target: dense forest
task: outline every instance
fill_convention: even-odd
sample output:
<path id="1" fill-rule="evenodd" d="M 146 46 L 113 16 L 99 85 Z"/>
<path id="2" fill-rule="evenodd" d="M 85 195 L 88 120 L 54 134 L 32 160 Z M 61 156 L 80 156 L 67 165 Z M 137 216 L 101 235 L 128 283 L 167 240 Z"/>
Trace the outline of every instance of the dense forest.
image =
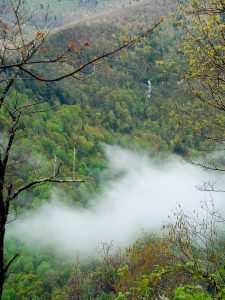
<path id="1" fill-rule="evenodd" d="M 115 1 L 111 0 L 64 0 L 46 1 L 0 0 L 0 221 L 0 298 L 4 300 L 75 299 L 103 299 L 200 300 L 225 299 L 225 232 L 224 205 L 217 207 L 215 199 L 223 197 L 225 104 L 225 0 L 194 0 L 186 1 L 160 0 Z M 93 249 L 87 249 L 86 254 L 77 252 L 76 244 L 69 255 L 63 250 L 65 241 L 74 245 L 68 233 L 55 230 L 51 236 L 57 243 L 35 240 L 31 242 L 32 236 L 50 230 L 47 225 L 33 227 L 26 222 L 27 217 L 32 220 L 39 208 L 48 210 L 48 219 L 54 210 L 51 202 L 57 201 L 72 211 L 82 211 L 83 216 L 96 209 L 96 204 L 100 198 L 107 198 L 105 189 L 114 190 L 127 171 L 135 173 L 132 169 L 152 162 L 153 175 L 160 182 L 165 162 L 173 159 L 185 162 L 217 179 L 204 181 L 198 186 L 199 200 L 195 207 L 191 198 L 188 211 L 181 205 L 170 207 L 167 213 L 173 217 L 157 221 L 158 226 L 149 231 L 145 228 L 128 243 L 100 239 Z M 110 221 L 120 231 L 130 210 L 125 207 L 121 219 Z M 54 225 L 56 229 L 68 220 L 60 208 Z M 111 159 L 113 164 L 117 163 L 116 172 L 110 171 L 110 152 L 107 147 L 119 149 Z M 78 232 L 81 245 L 86 238 L 83 226 L 69 230 Z M 165 199 L 153 199 L 152 206 L 166 206 L 167 195 L 165 190 Z M 123 155 L 128 156 L 133 153 L 132 160 L 127 159 L 125 172 L 122 165 Z M 150 206 L 141 208 L 152 218 Z M 144 191 L 140 190 L 135 202 L 143 197 Z M 113 211 L 114 195 L 112 190 L 112 203 L 108 209 Z M 123 185 L 123 189 L 131 189 L 129 182 Z M 138 179 L 136 175 L 132 175 L 134 186 Z M 101 236 L 97 231 L 91 235 Z"/>

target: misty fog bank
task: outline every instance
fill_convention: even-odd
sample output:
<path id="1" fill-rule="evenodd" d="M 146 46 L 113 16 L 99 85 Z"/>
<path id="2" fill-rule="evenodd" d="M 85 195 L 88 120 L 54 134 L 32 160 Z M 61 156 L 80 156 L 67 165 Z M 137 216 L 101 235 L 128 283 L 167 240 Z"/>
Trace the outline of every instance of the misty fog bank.
<path id="1" fill-rule="evenodd" d="M 142 229 L 146 231 L 157 230 L 167 221 L 168 215 L 172 215 L 172 211 L 180 203 L 185 210 L 199 209 L 200 201 L 210 199 L 209 193 L 199 191 L 195 187 L 206 181 L 215 179 L 208 173 L 192 165 L 182 162 L 180 158 L 169 157 L 167 162 L 158 166 L 143 153 L 133 152 L 114 146 L 105 146 L 105 152 L 110 167 L 102 173 L 102 177 L 113 175 L 111 180 L 102 181 L 102 194 L 95 199 L 90 199 L 91 203 L 96 203 L 88 209 L 76 209 L 61 203 L 59 196 L 55 191 L 49 203 L 42 206 L 22 220 L 18 220 L 7 227 L 10 234 L 29 246 L 39 245 L 48 246 L 60 253 L 72 257 L 78 250 L 82 254 L 89 254 L 98 243 L 113 240 L 115 245 L 126 246 L 140 236 Z M 217 207 L 222 207 L 222 194 L 217 194 L 213 197 Z"/>

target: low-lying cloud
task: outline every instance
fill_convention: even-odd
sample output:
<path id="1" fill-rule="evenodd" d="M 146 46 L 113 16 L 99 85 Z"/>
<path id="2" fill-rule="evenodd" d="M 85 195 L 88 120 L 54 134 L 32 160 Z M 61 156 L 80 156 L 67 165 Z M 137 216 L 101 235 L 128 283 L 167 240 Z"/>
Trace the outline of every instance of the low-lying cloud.
<path id="1" fill-rule="evenodd" d="M 54 192 L 51 202 L 42 206 L 30 215 L 29 214 L 22 220 L 18 220 L 7 228 L 11 235 L 28 245 L 41 245 L 50 247 L 60 253 L 69 256 L 74 255 L 78 250 L 81 255 L 89 254 L 98 243 L 113 240 L 116 245 L 126 246 L 141 235 L 141 230 L 149 231 L 159 229 L 162 224 L 167 221 L 168 216 L 179 203 L 186 210 L 198 209 L 200 201 L 209 198 L 209 194 L 198 191 L 195 187 L 210 179 L 210 174 L 192 165 L 182 162 L 179 158 L 169 157 L 167 163 L 157 165 L 149 159 L 145 153 L 132 152 L 115 146 L 106 146 L 105 151 L 109 166 L 108 170 L 103 173 L 103 177 L 112 174 L 119 174 L 119 176 L 112 176 L 112 179 L 102 183 L 102 191 L 99 197 L 90 202 L 96 203 L 87 209 L 77 209 L 61 203 L 58 195 Z M 217 194 L 215 201 L 220 205 L 221 195 Z"/>

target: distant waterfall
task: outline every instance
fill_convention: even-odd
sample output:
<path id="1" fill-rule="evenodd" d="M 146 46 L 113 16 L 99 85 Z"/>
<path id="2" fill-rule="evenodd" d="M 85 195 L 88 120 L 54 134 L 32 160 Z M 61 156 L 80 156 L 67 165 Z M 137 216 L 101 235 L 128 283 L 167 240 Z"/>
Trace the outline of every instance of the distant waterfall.
<path id="1" fill-rule="evenodd" d="M 148 81 L 148 91 L 147 95 L 150 100 L 151 97 L 152 89 L 152 85 L 150 79 Z"/>

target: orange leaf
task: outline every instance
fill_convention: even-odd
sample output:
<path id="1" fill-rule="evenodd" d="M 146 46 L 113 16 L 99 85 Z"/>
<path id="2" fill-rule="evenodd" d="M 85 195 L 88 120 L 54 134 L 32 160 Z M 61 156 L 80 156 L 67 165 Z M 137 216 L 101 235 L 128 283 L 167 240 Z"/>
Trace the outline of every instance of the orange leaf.
<path id="1" fill-rule="evenodd" d="M 86 48 L 88 48 L 90 45 L 88 41 L 84 41 L 83 43 L 83 47 Z"/>
<path id="2" fill-rule="evenodd" d="M 41 48 L 42 52 L 46 53 L 47 51 L 48 53 L 48 48 L 42 48 L 42 50 Z"/>
<path id="3" fill-rule="evenodd" d="M 9 32 L 8 28 L 5 26 L 4 28 L 3 26 L 3 31 L 5 34 Z"/>
<path id="4" fill-rule="evenodd" d="M 36 38 L 38 38 L 44 35 L 44 33 L 40 31 L 37 31 L 36 34 Z"/>
<path id="5" fill-rule="evenodd" d="M 70 51 L 75 51 L 76 49 L 77 48 L 75 43 L 74 42 L 70 42 L 72 43 L 69 43 L 68 48 Z"/>

